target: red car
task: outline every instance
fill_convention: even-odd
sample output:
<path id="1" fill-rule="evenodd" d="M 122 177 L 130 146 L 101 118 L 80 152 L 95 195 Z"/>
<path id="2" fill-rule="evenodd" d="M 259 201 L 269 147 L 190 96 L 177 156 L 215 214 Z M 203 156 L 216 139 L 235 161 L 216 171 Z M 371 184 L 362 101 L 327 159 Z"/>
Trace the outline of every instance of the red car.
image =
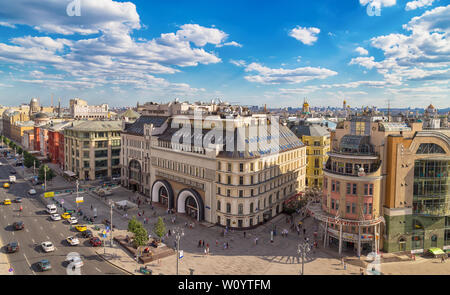
<path id="1" fill-rule="evenodd" d="M 89 242 L 93 247 L 101 246 L 102 245 L 102 241 L 97 237 L 92 237 Z"/>

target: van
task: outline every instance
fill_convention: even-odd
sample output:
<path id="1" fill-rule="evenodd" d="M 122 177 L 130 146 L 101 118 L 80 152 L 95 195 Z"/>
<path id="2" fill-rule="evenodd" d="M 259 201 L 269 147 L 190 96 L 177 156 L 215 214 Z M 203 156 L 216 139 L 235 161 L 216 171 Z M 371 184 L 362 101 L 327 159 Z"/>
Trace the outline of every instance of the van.
<path id="1" fill-rule="evenodd" d="M 57 208 L 55 204 L 49 204 L 51 205 L 47 205 L 47 211 L 49 214 L 53 214 L 57 213 Z"/>

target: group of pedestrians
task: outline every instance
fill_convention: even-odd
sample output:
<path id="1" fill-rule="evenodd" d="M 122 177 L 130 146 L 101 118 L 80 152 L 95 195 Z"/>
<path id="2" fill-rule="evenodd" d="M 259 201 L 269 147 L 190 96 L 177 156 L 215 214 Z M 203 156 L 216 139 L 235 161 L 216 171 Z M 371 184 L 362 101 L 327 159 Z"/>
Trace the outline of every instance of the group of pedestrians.
<path id="1" fill-rule="evenodd" d="M 203 248 L 203 253 L 204 251 L 205 256 L 209 254 L 210 250 L 209 243 L 206 243 L 205 245 L 205 240 L 199 240 L 198 247 L 199 248 Z M 218 242 L 216 239 L 216 246 Z"/>

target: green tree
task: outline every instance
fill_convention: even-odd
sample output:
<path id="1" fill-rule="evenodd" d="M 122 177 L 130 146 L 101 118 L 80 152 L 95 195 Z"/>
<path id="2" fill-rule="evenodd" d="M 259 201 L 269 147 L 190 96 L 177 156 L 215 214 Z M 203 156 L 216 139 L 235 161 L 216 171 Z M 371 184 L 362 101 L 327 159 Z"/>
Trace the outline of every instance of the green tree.
<path id="1" fill-rule="evenodd" d="M 24 150 L 20 147 L 18 147 L 17 152 L 19 155 L 22 155 L 23 151 Z"/>
<path id="2" fill-rule="evenodd" d="M 139 223 L 141 227 L 137 227 L 135 232 L 134 235 L 134 245 L 137 249 L 137 247 L 146 245 L 148 241 L 148 233 L 146 229 Z"/>
<path id="3" fill-rule="evenodd" d="M 160 217 L 159 216 L 157 223 L 155 225 L 153 230 L 156 235 L 159 239 L 161 242 L 161 238 L 166 234 L 166 228 L 162 218 Z"/>
<path id="4" fill-rule="evenodd" d="M 129 221 L 128 226 L 128 231 L 134 233 L 136 233 L 136 230 L 140 227 L 142 226 L 138 220 L 137 220 L 135 216 L 133 216 L 133 218 Z"/>
<path id="5" fill-rule="evenodd" d="M 51 169 L 46 165 L 42 165 L 39 169 L 39 178 L 42 182 L 43 181 L 46 179 L 48 181 L 55 177 L 55 174 L 53 170 Z M 46 175 L 44 175 L 44 168 L 46 171 Z"/>

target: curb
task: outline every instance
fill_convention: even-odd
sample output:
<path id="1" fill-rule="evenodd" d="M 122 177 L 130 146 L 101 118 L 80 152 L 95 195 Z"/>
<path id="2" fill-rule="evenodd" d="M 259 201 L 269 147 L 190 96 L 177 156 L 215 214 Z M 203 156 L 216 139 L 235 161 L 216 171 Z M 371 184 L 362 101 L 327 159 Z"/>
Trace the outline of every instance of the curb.
<path id="1" fill-rule="evenodd" d="M 131 275 L 135 275 L 135 274 L 115 264 L 106 259 L 101 255 L 103 254 L 101 254 L 96 251 L 95 252 L 100 258 L 108 263 L 113 266 Z"/>

